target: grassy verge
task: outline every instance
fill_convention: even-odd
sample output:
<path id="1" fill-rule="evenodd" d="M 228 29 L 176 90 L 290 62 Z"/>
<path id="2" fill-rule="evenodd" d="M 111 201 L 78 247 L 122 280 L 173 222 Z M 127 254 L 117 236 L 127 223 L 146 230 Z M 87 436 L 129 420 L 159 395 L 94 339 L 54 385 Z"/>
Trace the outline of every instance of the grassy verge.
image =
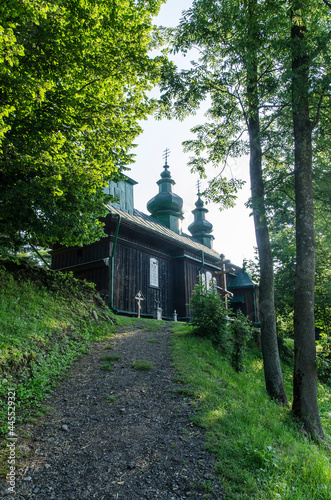
<path id="1" fill-rule="evenodd" d="M 236 373 L 230 365 L 213 346 L 210 341 L 193 336 L 188 325 L 178 323 L 173 327 L 172 348 L 175 366 L 180 376 L 179 383 L 187 384 L 195 400 L 197 411 L 197 423 L 206 429 L 206 437 L 207 447 L 216 454 L 218 462 L 217 470 L 222 478 L 226 498 L 230 500 L 267 500 L 271 499 L 294 500 L 331 500 L 331 455 L 330 448 L 307 441 L 291 417 L 289 407 L 281 408 L 266 396 L 264 384 L 262 360 L 251 352 L 246 356 L 244 373 Z M 330 442 L 331 438 L 331 388 L 321 384 L 319 388 L 320 409 L 324 430 Z M 291 368 L 284 366 L 288 396 L 291 392 Z"/>
<path id="2" fill-rule="evenodd" d="M 291 418 L 289 408 L 281 408 L 268 399 L 265 392 L 261 359 L 251 353 L 246 356 L 244 373 L 236 373 L 210 342 L 193 336 L 189 325 L 177 323 L 173 327 L 172 347 L 175 366 L 180 375 L 178 391 L 193 396 L 197 410 L 197 423 L 206 429 L 207 447 L 217 455 L 219 473 L 222 478 L 227 500 L 267 500 L 271 499 L 294 500 L 331 500 L 331 453 L 328 447 L 308 442 Z M 95 298 L 92 290 L 58 274 L 47 273 L 31 276 L 22 269 L 13 273 L 0 269 L 0 432 L 4 436 L 7 432 L 8 388 L 14 388 L 17 420 L 26 419 L 46 410 L 42 406 L 42 401 L 74 361 L 85 352 L 92 341 L 112 336 L 114 328 L 109 320 L 111 315 Z M 331 390 L 329 386 L 320 384 L 319 391 L 320 412 L 325 433 L 331 441 Z M 118 318 L 118 324 L 156 332 L 165 322 Z M 288 396 L 291 392 L 291 368 L 284 366 Z M 0 471 L 5 452 L 3 448 L 0 452 Z M 116 360 L 109 353 L 109 363 Z"/>
<path id="3" fill-rule="evenodd" d="M 12 265 L 8 271 L 3 264 L 0 268 L 0 435 L 6 435 L 8 426 L 7 412 L 8 408 L 8 392 L 11 388 L 15 394 L 15 411 L 16 423 L 26 419 L 42 409 L 42 401 L 56 383 L 64 374 L 73 361 L 86 352 L 91 341 L 106 337 L 112 334 L 111 315 L 89 285 L 83 285 L 76 280 L 57 273 L 33 270 L 24 266 L 16 267 Z"/>

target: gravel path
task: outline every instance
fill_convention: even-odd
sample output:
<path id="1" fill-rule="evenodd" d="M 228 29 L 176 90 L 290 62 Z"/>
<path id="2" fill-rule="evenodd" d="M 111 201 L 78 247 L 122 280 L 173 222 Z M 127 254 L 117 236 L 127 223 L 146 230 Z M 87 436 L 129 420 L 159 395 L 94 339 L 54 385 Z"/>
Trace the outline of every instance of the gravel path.
<path id="1" fill-rule="evenodd" d="M 169 351 L 169 327 L 166 323 L 158 332 L 135 327 L 122 328 L 112 339 L 92 346 L 90 353 L 75 363 L 69 373 L 44 404 L 52 409 L 34 425 L 26 424 L 20 430 L 17 445 L 26 456 L 20 462 L 17 472 L 15 499 L 48 499 L 74 500 L 93 499 L 143 500 L 222 499 L 222 490 L 213 473 L 214 458 L 203 448 L 203 431 L 189 421 L 193 413 L 189 399 L 179 394 Z M 153 371 L 134 371 L 131 366 L 135 360 L 149 360 L 154 366 Z M 119 359 L 112 361 L 113 372 L 100 368 L 108 362 L 102 359 L 106 355 Z M 1 497 L 7 499 L 11 497 L 2 486 L 0 490 Z"/>

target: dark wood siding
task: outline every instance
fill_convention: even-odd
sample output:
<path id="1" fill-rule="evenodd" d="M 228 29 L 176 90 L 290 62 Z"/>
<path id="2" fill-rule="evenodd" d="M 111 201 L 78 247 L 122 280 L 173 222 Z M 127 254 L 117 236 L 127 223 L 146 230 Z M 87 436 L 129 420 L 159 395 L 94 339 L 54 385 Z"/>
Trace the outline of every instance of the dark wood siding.
<path id="1" fill-rule="evenodd" d="M 72 271 L 77 278 L 81 279 L 85 279 L 96 284 L 96 288 L 105 298 L 108 302 L 109 294 L 110 271 L 109 264 L 109 258 L 112 246 L 111 240 L 107 237 L 95 243 L 81 247 L 63 247 L 53 250 L 52 255 L 52 269 L 57 270 Z"/>
<path id="2" fill-rule="evenodd" d="M 239 288 L 232 290 L 233 294 L 233 298 L 230 302 L 231 307 L 235 313 L 240 309 L 244 315 L 253 323 L 259 323 L 259 308 L 258 299 L 259 291 L 257 286 L 253 286 L 255 287 Z"/>
<path id="3" fill-rule="evenodd" d="M 141 291 L 145 299 L 142 303 L 141 313 L 144 315 L 153 316 L 155 306 L 158 302 L 162 310 L 162 315 L 169 318 L 172 317 L 173 311 L 172 285 L 173 275 L 171 259 L 162 257 L 152 252 L 148 252 L 143 249 L 125 245 L 122 242 L 117 245 L 114 261 L 114 307 L 121 312 L 134 313 L 137 311 L 136 302 L 134 298 L 139 291 Z M 156 258 L 158 263 L 158 267 L 159 287 L 150 287 L 150 258 Z"/>
<path id="4" fill-rule="evenodd" d="M 90 282 L 96 284 L 96 288 L 107 303 L 109 302 L 109 291 L 110 273 L 110 269 L 108 265 L 103 266 L 95 267 L 89 270 L 79 269 L 75 271 L 75 276 L 80 279 L 85 279 Z"/>
<path id="5" fill-rule="evenodd" d="M 199 267 L 201 267 L 201 264 L 187 260 L 185 262 L 185 296 L 186 316 L 190 318 L 190 305 L 189 307 L 191 297 L 194 289 L 198 282 Z"/>
<path id="6" fill-rule="evenodd" d="M 152 318 L 156 304 L 162 308 L 162 315 L 164 319 L 172 319 L 175 309 L 179 319 L 186 320 L 190 317 L 189 303 L 194 288 L 198 281 L 198 273 L 204 259 L 203 273 L 209 271 L 213 273 L 217 259 L 199 251 L 182 246 L 180 242 L 164 238 L 160 235 L 115 217 L 109 217 L 105 229 L 108 236 L 93 244 L 82 247 L 62 248 L 55 249 L 52 254 L 52 269 L 71 270 L 78 277 L 94 282 L 109 304 L 122 313 L 137 314 L 137 305 L 134 298 L 140 290 L 145 299 L 142 303 L 141 313 Z M 154 286 L 150 281 L 150 258 L 157 259 L 158 269 L 159 286 Z M 115 249 L 114 244 L 116 230 L 119 226 L 119 230 Z M 112 290 L 114 299 L 111 305 Z M 111 259 L 113 249 L 115 254 Z"/>
<path id="7" fill-rule="evenodd" d="M 187 319 L 187 314 L 185 302 L 185 291 L 184 268 L 184 262 L 183 258 L 177 258 L 173 260 L 173 287 L 174 309 L 176 311 L 179 319 Z"/>
<path id="8" fill-rule="evenodd" d="M 63 247 L 53 250 L 52 255 L 52 269 L 64 269 L 75 266 L 79 266 L 81 264 L 92 263 L 99 260 L 105 259 L 109 257 L 109 238 L 105 238 L 93 244 L 80 247 L 68 247 L 70 248 Z"/>
<path id="9" fill-rule="evenodd" d="M 205 261 L 203 266 L 202 258 L 199 253 L 187 252 L 175 260 L 174 289 L 174 294 L 175 308 L 177 311 L 179 318 L 186 320 L 190 318 L 190 300 L 195 287 L 198 283 L 199 272 L 204 273 L 210 272 L 212 275 L 215 270 L 211 262 Z M 219 278 L 217 278 L 215 283 L 219 284 Z"/>

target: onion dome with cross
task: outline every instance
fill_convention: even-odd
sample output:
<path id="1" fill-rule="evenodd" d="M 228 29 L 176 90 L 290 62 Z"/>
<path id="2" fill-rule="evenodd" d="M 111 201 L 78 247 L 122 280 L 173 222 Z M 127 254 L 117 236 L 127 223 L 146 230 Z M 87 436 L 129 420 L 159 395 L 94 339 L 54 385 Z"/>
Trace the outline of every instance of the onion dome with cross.
<path id="1" fill-rule="evenodd" d="M 195 204 L 196 208 L 192 212 L 194 216 L 194 222 L 189 225 L 188 229 L 192 235 L 192 237 L 201 243 L 212 249 L 212 241 L 214 240 L 214 236 L 210 234 L 213 229 L 213 225 L 205 219 L 205 215 L 209 211 L 204 207 L 204 203 L 202 199 L 201 200 L 200 186 L 198 183 L 198 199 Z"/>
<path id="2" fill-rule="evenodd" d="M 159 189 L 159 193 L 150 200 L 147 204 L 147 208 L 153 217 L 175 232 L 181 235 L 181 222 L 183 219 L 183 211 L 182 213 L 183 202 L 182 198 L 173 193 L 173 186 L 175 185 L 175 181 L 171 177 L 168 164 L 168 156 L 170 152 L 167 148 L 164 154 L 165 160 L 164 171 L 160 174 L 161 178 L 157 182 Z"/>

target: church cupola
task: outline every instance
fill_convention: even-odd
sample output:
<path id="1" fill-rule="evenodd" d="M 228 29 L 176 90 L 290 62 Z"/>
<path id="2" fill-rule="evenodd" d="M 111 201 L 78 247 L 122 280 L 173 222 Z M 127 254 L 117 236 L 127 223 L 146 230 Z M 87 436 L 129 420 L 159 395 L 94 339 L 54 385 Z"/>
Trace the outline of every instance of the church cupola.
<path id="1" fill-rule="evenodd" d="M 212 224 L 205 219 L 205 214 L 209 212 L 204 206 L 204 204 L 201 198 L 201 194 L 199 189 L 198 194 L 198 199 L 195 204 L 196 208 L 192 212 L 194 215 L 194 221 L 188 228 L 193 238 L 209 248 L 212 248 L 212 241 L 214 240 L 214 236 L 210 234 L 212 232 L 213 228 Z"/>
<path id="2" fill-rule="evenodd" d="M 183 202 L 182 198 L 173 193 L 173 187 L 175 183 L 171 176 L 167 162 L 168 151 L 166 149 L 164 170 L 161 174 L 161 179 L 157 181 L 159 188 L 159 193 L 150 200 L 147 204 L 147 208 L 153 217 L 175 232 L 181 235 L 181 223 L 183 219 L 183 211 L 182 213 Z"/>

